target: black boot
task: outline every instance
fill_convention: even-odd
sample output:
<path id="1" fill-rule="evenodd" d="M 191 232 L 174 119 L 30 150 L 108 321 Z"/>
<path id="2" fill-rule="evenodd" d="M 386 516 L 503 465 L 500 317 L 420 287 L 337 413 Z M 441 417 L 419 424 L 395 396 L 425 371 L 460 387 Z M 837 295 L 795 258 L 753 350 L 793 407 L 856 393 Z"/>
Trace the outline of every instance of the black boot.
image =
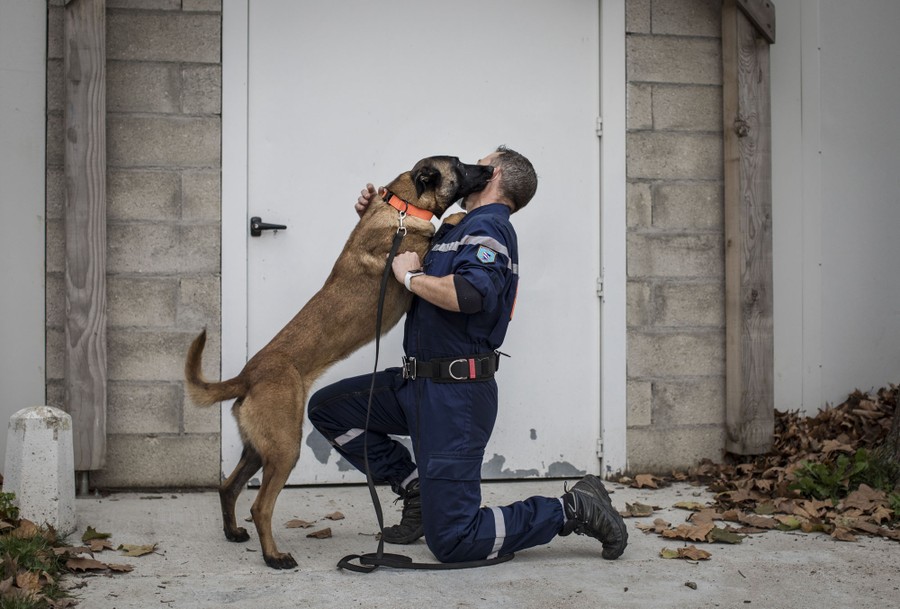
<path id="1" fill-rule="evenodd" d="M 602 557 L 610 560 L 617 558 L 623 553 L 627 543 L 627 531 L 623 518 L 612 505 L 608 493 L 599 478 L 589 474 L 574 485 L 563 497 L 563 501 L 566 520 L 560 535 L 564 536 L 574 533 L 591 536 L 601 541 L 603 548 Z"/>
<path id="2" fill-rule="evenodd" d="M 383 535 L 383 541 L 394 544 L 410 544 L 422 537 L 424 533 L 422 518 L 421 499 L 418 478 L 408 483 L 402 496 L 403 506 L 400 524 L 384 528 Z"/>

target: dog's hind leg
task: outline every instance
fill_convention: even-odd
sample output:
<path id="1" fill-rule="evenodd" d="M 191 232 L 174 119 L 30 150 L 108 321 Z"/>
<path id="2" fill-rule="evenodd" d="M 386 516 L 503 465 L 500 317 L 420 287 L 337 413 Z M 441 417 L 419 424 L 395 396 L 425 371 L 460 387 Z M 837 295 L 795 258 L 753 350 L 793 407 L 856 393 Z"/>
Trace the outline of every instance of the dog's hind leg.
<path id="1" fill-rule="evenodd" d="M 299 451 L 299 442 L 298 449 L 293 455 L 286 455 L 282 454 L 281 458 L 270 460 L 263 464 L 263 481 L 251 510 L 262 548 L 264 560 L 268 566 L 277 569 L 291 569 L 297 566 L 295 559 L 288 553 L 282 553 L 277 550 L 272 531 L 272 517 L 276 499 L 284 486 L 296 462 Z"/>
<path id="2" fill-rule="evenodd" d="M 262 466 L 262 458 L 251 445 L 245 445 L 240 460 L 232 474 L 222 484 L 219 491 L 225 536 L 229 541 L 242 542 L 249 540 L 249 535 L 245 528 L 237 526 L 235 511 L 236 502 L 239 495 L 252 477 Z"/>

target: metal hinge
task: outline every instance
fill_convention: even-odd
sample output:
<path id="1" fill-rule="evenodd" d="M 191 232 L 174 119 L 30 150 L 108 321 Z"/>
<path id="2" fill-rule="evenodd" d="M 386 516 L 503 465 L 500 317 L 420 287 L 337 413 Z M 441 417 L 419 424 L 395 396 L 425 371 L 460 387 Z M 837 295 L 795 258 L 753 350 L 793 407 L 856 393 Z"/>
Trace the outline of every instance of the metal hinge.
<path id="1" fill-rule="evenodd" d="M 597 457 L 601 459 L 602 459 L 604 455 L 603 448 L 603 441 L 602 439 L 598 439 L 596 445 L 596 449 Z"/>
<path id="2" fill-rule="evenodd" d="M 602 137 L 603 133 L 603 121 L 602 117 L 597 117 L 596 122 L 596 133 L 598 137 Z"/>
<path id="3" fill-rule="evenodd" d="M 603 298 L 604 294 L 604 281 L 602 276 L 597 278 L 596 283 L 596 289 L 598 298 Z"/>

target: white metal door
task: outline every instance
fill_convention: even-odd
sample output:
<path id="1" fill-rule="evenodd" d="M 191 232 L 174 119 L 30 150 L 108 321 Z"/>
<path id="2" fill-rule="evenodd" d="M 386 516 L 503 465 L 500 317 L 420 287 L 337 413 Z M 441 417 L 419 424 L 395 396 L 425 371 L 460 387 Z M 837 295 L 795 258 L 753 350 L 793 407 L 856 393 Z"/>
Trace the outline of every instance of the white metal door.
<path id="1" fill-rule="evenodd" d="M 484 477 L 561 476 L 598 471 L 597 445 L 600 433 L 599 240 L 599 19 L 596 1 L 457 0 L 450 5 L 403 0 L 373 3 L 361 0 L 321 3 L 270 0 L 249 3 L 247 128 L 247 215 L 288 226 L 288 230 L 247 239 L 247 342 L 250 355 L 266 344 L 322 284 L 356 220 L 352 205 L 366 180 L 382 185 L 424 156 L 449 153 L 471 163 L 503 143 L 530 157 L 540 177 L 538 192 L 530 206 L 512 218 L 519 234 L 521 283 L 516 311 L 503 350 L 513 358 L 504 360 L 500 374 L 500 414 L 485 458 Z M 289 482 L 293 484 L 361 481 L 307 421 L 299 464 Z M 369 346 L 334 368 L 313 387 L 372 370 L 374 349 Z M 232 425 L 223 429 L 223 468 L 229 473 L 241 450 Z M 401 331 L 398 326 L 382 344 L 381 368 L 399 363 Z"/>

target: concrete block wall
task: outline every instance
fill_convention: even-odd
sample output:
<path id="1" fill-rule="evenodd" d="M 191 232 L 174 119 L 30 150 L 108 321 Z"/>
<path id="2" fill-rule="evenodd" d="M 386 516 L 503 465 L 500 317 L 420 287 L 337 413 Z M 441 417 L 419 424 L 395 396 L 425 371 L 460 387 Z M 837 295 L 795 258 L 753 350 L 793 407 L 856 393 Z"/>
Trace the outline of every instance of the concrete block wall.
<path id="1" fill-rule="evenodd" d="M 724 266 L 721 27 L 721 0 L 628 0 L 626 6 L 627 134 L 628 416 L 628 464 L 630 471 L 666 471 L 679 466 L 688 466 L 705 457 L 720 459 L 724 440 Z"/>
<path id="2" fill-rule="evenodd" d="M 220 355 L 221 0 L 107 0 L 108 314 L 108 455 L 106 468 L 91 475 L 92 484 L 99 487 L 212 486 L 220 480 L 220 408 L 198 409 L 187 400 L 181 378 L 187 345 L 203 326 L 209 326 L 210 340 L 205 351 L 204 368 L 208 378 L 218 378 Z M 63 140 L 63 0 L 49 1 L 48 45 L 47 340 L 48 404 L 63 408 L 65 278 Z"/>

